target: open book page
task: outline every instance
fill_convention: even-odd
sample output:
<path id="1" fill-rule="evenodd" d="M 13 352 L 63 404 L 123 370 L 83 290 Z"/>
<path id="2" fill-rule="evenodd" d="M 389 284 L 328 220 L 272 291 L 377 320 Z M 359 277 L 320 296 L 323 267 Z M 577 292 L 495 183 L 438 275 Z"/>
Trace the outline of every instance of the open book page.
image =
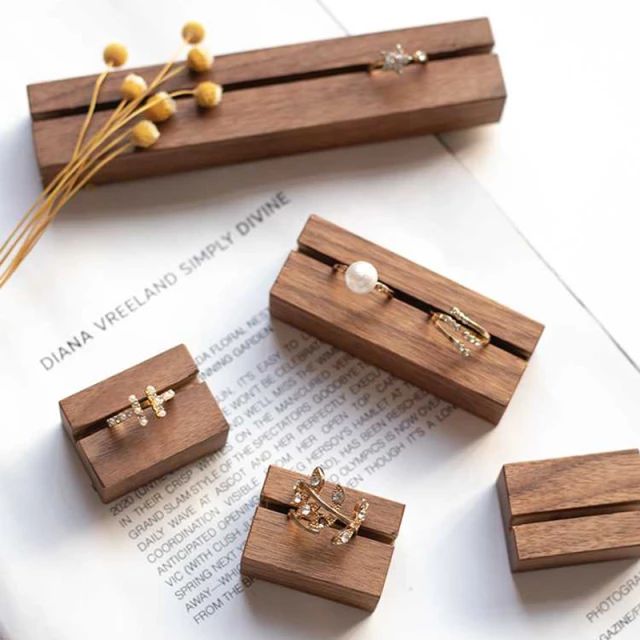
<path id="1" fill-rule="evenodd" d="M 454 638 L 597 638 L 615 626 L 640 600 L 639 568 L 628 560 L 511 576 L 494 483 L 504 462 L 628 448 L 637 445 L 637 373 L 531 250 L 489 198 L 433 137 L 275 160 L 103 188 L 84 193 L 56 223 L 2 296 L 2 335 L 3 445 L 0 449 L 0 620 L 8 638 L 210 638 L 233 633 L 235 638 L 389 638 L 394 634 Z M 546 331 L 504 418 L 496 428 L 282 323 L 270 322 L 267 309 L 269 289 L 309 214 L 313 212 L 545 323 Z M 57 400 L 182 341 L 190 348 L 232 427 L 227 448 L 108 505 L 101 504 L 60 424 Z M 306 472 L 322 464 L 330 479 L 407 504 L 382 600 L 373 615 L 271 584 L 241 579 L 239 559 L 267 466 L 274 463 Z"/>

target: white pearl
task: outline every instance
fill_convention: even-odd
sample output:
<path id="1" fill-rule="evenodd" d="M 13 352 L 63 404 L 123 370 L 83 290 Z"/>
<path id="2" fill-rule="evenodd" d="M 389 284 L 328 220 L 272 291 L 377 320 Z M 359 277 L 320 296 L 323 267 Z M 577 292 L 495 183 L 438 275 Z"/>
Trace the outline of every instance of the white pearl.
<path id="1" fill-rule="evenodd" d="M 349 266 L 345 273 L 345 282 L 348 288 L 355 293 L 360 294 L 366 294 L 373 291 L 378 280 L 378 273 L 375 267 L 371 264 L 365 261 L 356 261 Z"/>

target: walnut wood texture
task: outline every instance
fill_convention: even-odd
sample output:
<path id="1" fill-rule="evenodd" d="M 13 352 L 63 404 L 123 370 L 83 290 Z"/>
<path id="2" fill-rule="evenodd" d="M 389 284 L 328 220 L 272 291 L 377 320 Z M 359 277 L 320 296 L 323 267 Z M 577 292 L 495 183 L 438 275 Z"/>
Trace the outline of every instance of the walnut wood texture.
<path id="1" fill-rule="evenodd" d="M 198 382 L 196 365 L 185 346 L 180 345 L 60 401 L 60 407 L 63 424 L 91 478 L 93 485 L 103 501 L 108 502 L 225 445 L 228 432 L 228 426 L 208 386 Z M 169 388 L 176 390 L 176 396 L 166 403 L 167 416 L 161 419 L 150 417 L 147 427 L 140 426 L 134 417 L 113 428 L 106 427 L 106 419 L 129 407 L 128 396 L 135 393 L 139 399 L 144 398 L 144 389 L 149 384 L 154 385 L 159 393 Z"/>
<path id="2" fill-rule="evenodd" d="M 270 307 L 272 315 L 426 390 L 495 424 L 499 421 L 510 401 L 543 329 L 542 325 L 318 217 L 311 215 L 299 238 L 300 251 L 291 253 L 271 290 Z M 433 308 L 448 311 L 454 304 L 484 325 L 495 337 L 489 346 L 464 359 L 429 320 L 428 311 Z M 396 298 L 390 300 L 381 294 L 357 295 L 346 289 L 343 275 L 333 271 L 331 264 L 338 262 L 349 264 L 357 260 L 368 260 L 377 267 L 381 281 L 396 290 Z"/>
<path id="3" fill-rule="evenodd" d="M 410 296 L 436 310 L 448 312 L 451 307 L 457 306 L 481 324 L 491 333 L 493 342 L 497 340 L 507 345 L 510 350 L 527 359 L 531 356 L 544 328 L 541 324 L 515 311 L 409 260 L 352 233 L 316 215 L 311 215 L 299 236 L 298 243 L 300 250 L 314 256 L 325 256 L 336 262 L 349 264 L 357 260 L 367 260 L 375 265 L 382 281 L 396 291 Z"/>
<path id="4" fill-rule="evenodd" d="M 162 136 L 153 149 L 125 154 L 102 170 L 95 182 L 123 180 L 307 151 L 467 127 L 499 120 L 506 96 L 497 56 L 489 53 L 494 43 L 487 19 L 480 19 L 233 54 L 218 58 L 212 72 L 195 77 L 186 72 L 175 77 L 168 85 L 169 90 L 189 88 L 202 79 L 211 77 L 225 86 L 225 96 L 221 106 L 211 112 L 197 111 L 191 99 L 181 100 L 178 115 L 161 126 Z M 48 182 L 70 158 L 95 76 L 30 85 L 29 96 L 36 153 L 43 180 Z M 379 55 L 379 50 L 392 48 L 399 41 L 410 51 L 423 47 L 433 58 L 426 68 L 414 64 L 400 77 L 387 73 L 368 74 L 365 66 Z M 118 88 L 123 72 L 117 72 L 106 82 L 100 98 L 94 129 L 109 116 L 118 99 Z M 136 71 L 150 79 L 157 70 L 157 66 Z"/>
<path id="5" fill-rule="evenodd" d="M 510 562 L 513 572 L 638 556 L 640 552 L 640 452 L 636 449 L 614 452 L 504 465 L 498 480 L 498 490 L 505 529 Z"/>
<path id="6" fill-rule="evenodd" d="M 144 390 L 147 385 L 152 384 L 160 394 L 170 387 L 177 388 L 193 380 L 199 374 L 196 364 L 185 346 L 179 345 L 97 383 L 60 401 L 60 408 L 64 425 L 72 439 L 77 440 L 95 427 L 101 428 L 108 417 L 113 416 L 129 406 L 128 397 L 134 393 L 140 401 L 145 397 Z"/>
<path id="7" fill-rule="evenodd" d="M 388 49 L 401 42 L 408 52 L 424 49 L 432 59 L 437 59 L 491 52 L 494 43 L 488 18 L 476 19 L 310 42 L 218 56 L 211 71 L 195 75 L 187 70 L 171 79 L 162 87 L 169 91 L 192 87 L 195 80 L 214 80 L 228 87 L 247 85 L 300 76 L 306 76 L 356 66 L 365 67 L 381 49 Z M 32 119 L 38 120 L 79 113 L 87 109 L 96 75 L 31 84 L 27 88 Z M 120 85 L 124 77 L 132 72 L 141 75 L 149 83 L 162 68 L 161 64 L 151 66 L 112 72 L 107 78 L 100 94 L 99 104 L 116 104 L 120 99 Z"/>
<path id="8" fill-rule="evenodd" d="M 262 579 L 370 611 L 375 608 L 382 593 L 393 551 L 392 542 L 398 533 L 404 509 L 404 505 L 354 490 L 345 488 L 346 498 L 344 509 L 349 512 L 358 496 L 365 496 L 371 502 L 367 519 L 357 535 L 345 546 L 333 546 L 330 540 L 335 531 L 325 530 L 314 536 L 287 519 L 288 504 L 293 494 L 293 482 L 303 476 L 272 465 L 268 471 L 257 510 L 243 551 L 241 570 L 244 575 Z M 333 485 L 326 483 L 323 493 L 329 495 Z"/>

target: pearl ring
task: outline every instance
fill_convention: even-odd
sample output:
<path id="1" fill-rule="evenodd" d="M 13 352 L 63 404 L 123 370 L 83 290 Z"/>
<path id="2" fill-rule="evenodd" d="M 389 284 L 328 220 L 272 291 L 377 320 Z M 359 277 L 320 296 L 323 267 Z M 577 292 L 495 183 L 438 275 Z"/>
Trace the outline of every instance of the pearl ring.
<path id="1" fill-rule="evenodd" d="M 169 389 L 161 394 L 157 394 L 156 388 L 149 384 L 145 389 L 145 398 L 141 401 L 133 394 L 129 396 L 128 400 L 130 404 L 129 408 L 107 419 L 107 423 L 108 427 L 115 427 L 132 416 L 136 416 L 140 426 L 146 426 L 149 422 L 144 410 L 150 407 L 157 418 L 162 418 L 166 416 L 165 402 L 171 400 L 175 395 L 174 389 Z"/>
<path id="2" fill-rule="evenodd" d="M 333 269 L 337 272 L 344 273 L 346 286 L 353 292 L 359 294 L 366 294 L 375 290 L 384 294 L 390 298 L 394 297 L 392 289 L 378 280 L 378 273 L 376 268 L 371 263 L 364 261 L 357 261 L 348 266 L 341 263 L 334 264 Z"/>

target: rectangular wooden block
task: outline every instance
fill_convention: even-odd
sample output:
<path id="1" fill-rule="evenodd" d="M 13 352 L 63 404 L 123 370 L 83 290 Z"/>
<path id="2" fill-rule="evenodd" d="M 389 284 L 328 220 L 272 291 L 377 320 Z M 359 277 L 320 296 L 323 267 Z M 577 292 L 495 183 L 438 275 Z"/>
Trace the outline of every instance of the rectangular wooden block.
<path id="1" fill-rule="evenodd" d="M 499 421 L 510 401 L 543 330 L 542 325 L 510 309 L 316 216 L 311 216 L 298 239 L 299 249 L 291 253 L 271 290 L 270 309 L 272 315 L 430 392 L 495 424 Z M 491 345 L 464 359 L 428 319 L 431 310 L 447 311 L 455 305 L 486 328 L 492 335 Z M 358 260 L 367 260 L 376 266 L 380 280 L 394 290 L 395 296 L 391 301 L 380 295 L 355 295 L 345 287 L 343 276 L 332 269 L 334 263 L 350 264 Z"/>
<path id="2" fill-rule="evenodd" d="M 73 443 L 101 499 L 108 502 L 151 481 L 224 446 L 228 433 L 228 425 L 207 385 L 199 382 L 196 364 L 184 345 L 179 345 L 60 401 L 60 409 L 63 426 Z M 152 410 L 148 409 L 149 423 L 143 428 L 134 416 L 112 428 L 107 427 L 107 419 L 130 407 L 128 397 L 133 394 L 142 401 L 146 385 L 153 385 L 159 394 L 171 388 L 176 392 L 175 397 L 165 403 L 166 414 L 165 418 L 154 418 Z"/>
<path id="3" fill-rule="evenodd" d="M 345 487 L 346 498 L 343 510 L 349 514 L 357 498 L 365 496 L 370 504 L 368 515 L 359 532 L 347 545 L 333 546 L 330 541 L 336 530 L 325 529 L 316 535 L 306 532 L 288 519 L 287 515 L 295 481 L 304 477 L 300 474 L 270 465 L 261 493 L 260 500 L 245 546 L 241 562 L 241 570 L 244 575 L 265 580 L 370 611 L 374 610 L 381 596 L 393 552 L 393 543 L 398 534 L 405 505 Z M 335 485 L 327 482 L 322 493 L 330 494 Z"/>
<path id="4" fill-rule="evenodd" d="M 497 484 L 505 530 L 510 562 L 513 572 L 640 556 L 640 452 L 635 449 L 614 452 L 503 465 Z"/>
<path id="5" fill-rule="evenodd" d="M 197 110 L 191 98 L 179 98 L 178 114 L 161 126 L 161 138 L 151 149 L 124 154 L 100 171 L 93 182 L 117 181 L 314 150 L 462 128 L 498 121 L 507 98 L 498 59 L 492 52 L 493 40 L 488 19 L 476 19 L 218 56 L 212 71 L 195 76 L 187 71 L 172 78 L 163 88 L 169 91 L 192 88 L 198 81 L 211 79 L 223 85 L 225 93 L 221 105 L 210 113 Z M 95 75 L 30 85 L 28 91 L 36 154 L 43 182 L 48 182 L 69 160 L 91 96 Z M 392 73 L 368 73 L 367 68 L 383 49 L 390 50 L 400 42 L 408 52 L 423 48 L 431 58 L 428 66 L 412 65 L 399 77 Z M 161 66 L 110 73 L 100 94 L 93 131 L 107 119 L 120 99 L 119 88 L 123 76 L 134 70 L 150 82 Z"/>

